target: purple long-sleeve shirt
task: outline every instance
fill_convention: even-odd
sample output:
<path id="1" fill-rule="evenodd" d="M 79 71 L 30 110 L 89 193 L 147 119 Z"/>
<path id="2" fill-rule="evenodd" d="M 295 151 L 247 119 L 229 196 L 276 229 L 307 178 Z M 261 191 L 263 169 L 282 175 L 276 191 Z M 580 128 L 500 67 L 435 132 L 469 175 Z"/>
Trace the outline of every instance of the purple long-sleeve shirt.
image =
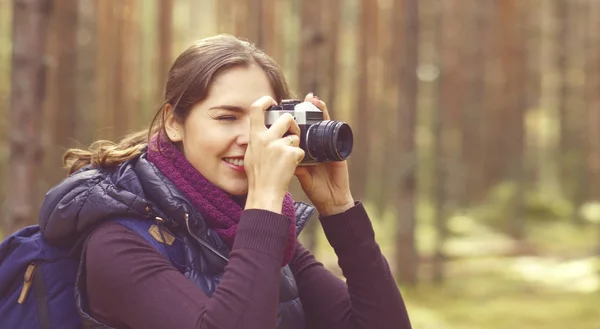
<path id="1" fill-rule="evenodd" d="M 223 278 L 212 297 L 208 296 L 180 273 L 159 253 L 138 235 L 117 223 L 108 223 L 97 229 L 89 239 L 86 257 L 86 286 L 91 314 L 97 319 L 116 328 L 146 329 L 171 328 L 267 329 L 275 328 L 282 257 L 288 233 L 288 219 L 282 215 L 263 210 L 244 210 L 237 234 Z M 331 273 L 306 249 L 298 242 L 290 265 L 296 279 L 308 329 L 363 329 L 403 329 L 411 327 L 403 300 L 384 257 L 375 239 L 371 223 L 362 205 L 358 204 L 342 214 L 320 218 L 326 236 L 338 257 L 346 282 Z"/>

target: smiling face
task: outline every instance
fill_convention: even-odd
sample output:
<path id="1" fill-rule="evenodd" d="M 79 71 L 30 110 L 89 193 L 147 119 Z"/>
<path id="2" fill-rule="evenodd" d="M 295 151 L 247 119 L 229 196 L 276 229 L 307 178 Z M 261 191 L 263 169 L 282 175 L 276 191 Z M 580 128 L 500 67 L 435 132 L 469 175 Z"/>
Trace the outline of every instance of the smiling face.
<path id="1" fill-rule="evenodd" d="M 215 78 L 209 89 L 207 97 L 202 101 L 194 105 L 184 122 L 180 122 L 173 116 L 172 109 L 168 107 L 166 115 L 165 129 L 172 142 L 181 142 L 182 150 L 186 158 L 198 172 L 218 187 L 232 195 L 245 195 L 248 190 L 248 183 L 243 164 L 243 159 L 249 140 L 249 111 L 251 104 L 263 96 L 275 96 L 269 80 L 263 70 L 255 65 L 246 67 L 240 66 L 229 69 Z"/>

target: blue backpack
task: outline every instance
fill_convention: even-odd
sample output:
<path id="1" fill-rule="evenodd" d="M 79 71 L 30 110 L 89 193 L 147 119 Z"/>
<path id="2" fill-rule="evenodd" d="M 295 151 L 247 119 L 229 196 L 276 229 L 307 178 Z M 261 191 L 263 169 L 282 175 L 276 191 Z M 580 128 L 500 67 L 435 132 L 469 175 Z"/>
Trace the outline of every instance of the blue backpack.
<path id="1" fill-rule="evenodd" d="M 84 328 L 83 322 L 76 306 L 75 291 L 75 286 L 80 260 L 80 255 L 75 255 L 69 250 L 62 249 L 48 244 L 43 240 L 38 224 L 24 228 L 11 235 L 0 244 L 0 329 L 80 329 Z M 137 233 L 168 259 L 181 259 L 183 252 L 183 248 L 173 248 L 177 243 L 170 247 L 160 242 L 157 237 L 154 222 L 150 220 L 127 218 L 111 219 L 123 225 Z"/>

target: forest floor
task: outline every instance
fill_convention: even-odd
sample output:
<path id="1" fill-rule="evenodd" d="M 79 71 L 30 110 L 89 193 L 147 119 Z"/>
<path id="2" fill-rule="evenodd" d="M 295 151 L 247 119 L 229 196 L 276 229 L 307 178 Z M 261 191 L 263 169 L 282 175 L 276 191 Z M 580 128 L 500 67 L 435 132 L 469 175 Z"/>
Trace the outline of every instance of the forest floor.
<path id="1" fill-rule="evenodd" d="M 527 241 L 517 243 L 506 236 L 479 224 L 474 219 L 457 217 L 450 220 L 450 228 L 455 234 L 445 243 L 445 252 L 450 259 L 445 265 L 445 281 L 441 284 L 435 284 L 430 280 L 431 274 L 429 260 L 435 235 L 430 225 L 422 225 L 418 230 L 419 251 L 424 260 L 419 268 L 420 282 L 415 288 L 400 285 L 414 329 L 456 329 L 507 328 L 582 329 L 586 328 L 600 329 L 600 262 L 594 252 L 600 240 L 597 227 L 590 225 L 578 227 L 569 223 L 549 223 L 528 228 Z M 378 240 L 393 269 L 393 228 L 390 220 L 380 221 L 375 220 L 374 224 Z M 320 234 L 316 256 L 331 270 L 340 274 L 335 256 L 322 235 Z"/>
<path id="2" fill-rule="evenodd" d="M 443 285 L 438 286 L 430 283 L 425 283 L 416 288 L 401 288 L 406 300 L 408 310 L 414 329 L 420 329 L 541 328 L 547 329 L 572 328 L 600 328 L 600 293 L 597 289 L 598 274 L 591 274 L 588 260 L 578 260 L 562 264 L 536 259 L 522 259 L 490 258 L 485 260 L 469 261 L 453 261 L 448 264 L 449 275 Z"/>

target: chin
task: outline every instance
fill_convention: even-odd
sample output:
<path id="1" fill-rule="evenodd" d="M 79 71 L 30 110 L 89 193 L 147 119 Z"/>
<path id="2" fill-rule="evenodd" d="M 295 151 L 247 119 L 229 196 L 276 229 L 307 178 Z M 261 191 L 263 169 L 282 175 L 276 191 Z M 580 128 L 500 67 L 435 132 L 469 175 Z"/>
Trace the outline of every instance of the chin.
<path id="1" fill-rule="evenodd" d="M 235 196 L 243 196 L 247 195 L 248 191 L 248 186 L 246 185 L 244 186 L 228 186 L 223 190 L 229 194 Z"/>

